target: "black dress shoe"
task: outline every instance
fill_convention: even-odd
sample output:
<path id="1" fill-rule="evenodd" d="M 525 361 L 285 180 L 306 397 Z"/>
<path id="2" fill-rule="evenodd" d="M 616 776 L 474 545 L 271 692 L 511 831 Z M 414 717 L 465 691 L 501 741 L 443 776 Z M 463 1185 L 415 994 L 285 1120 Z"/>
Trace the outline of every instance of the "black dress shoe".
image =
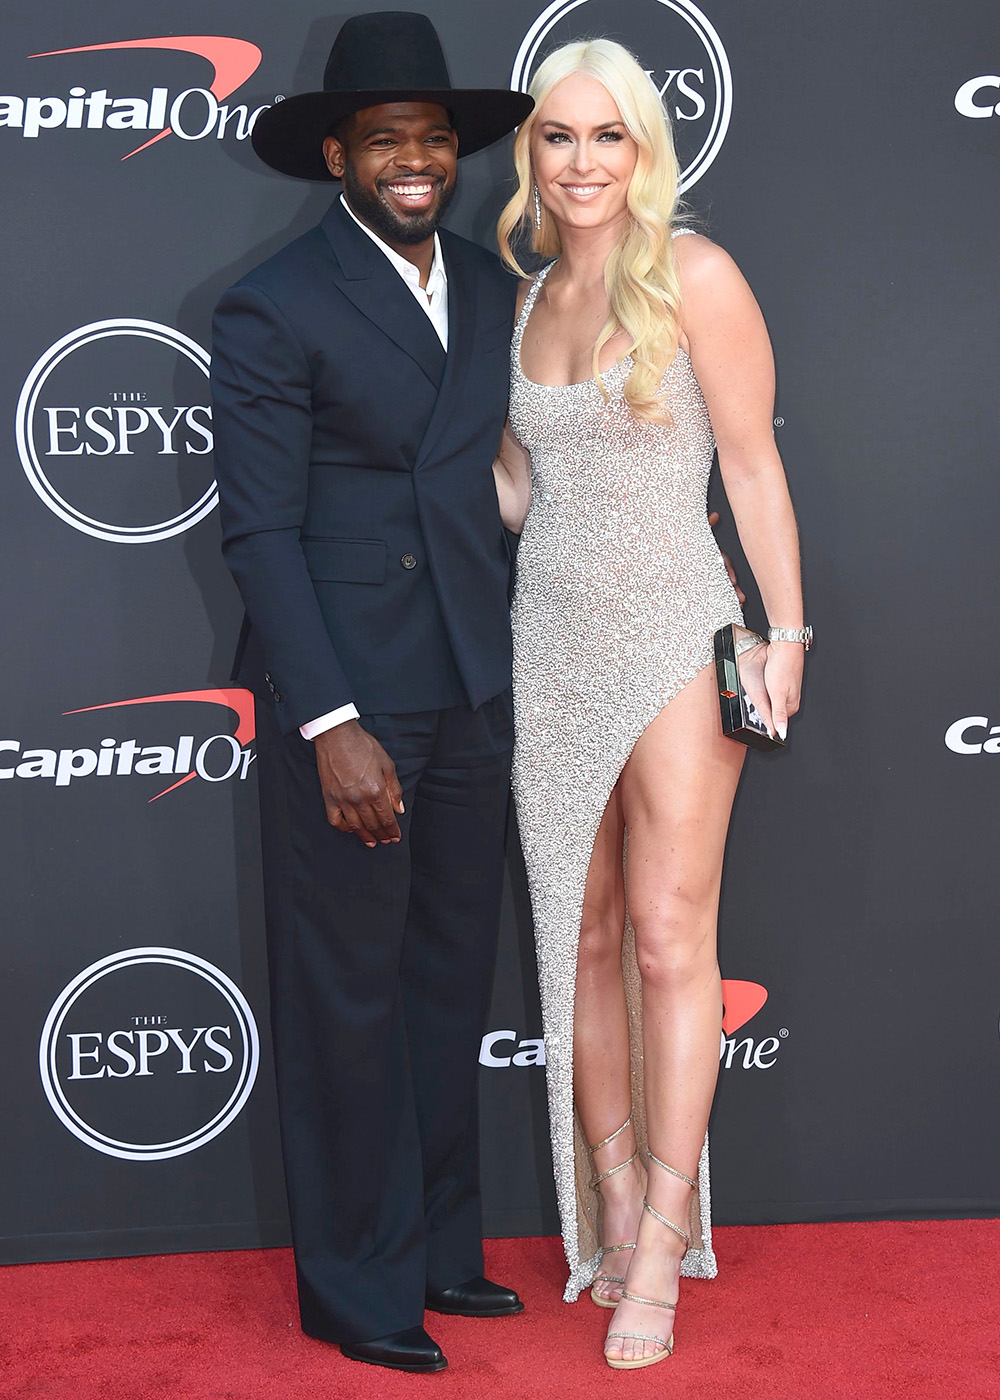
<path id="1" fill-rule="evenodd" d="M 465 1283 L 436 1293 L 428 1291 L 425 1304 L 429 1310 L 440 1313 L 473 1317 L 498 1317 L 512 1315 L 523 1311 L 524 1307 L 516 1292 L 489 1281 L 481 1276 L 476 1276 Z"/>
<path id="2" fill-rule="evenodd" d="M 440 1348 L 422 1327 L 418 1326 L 393 1333 L 373 1340 L 355 1343 L 340 1343 L 340 1350 L 349 1359 L 411 1372 L 430 1372 L 444 1370 L 448 1363 Z"/>

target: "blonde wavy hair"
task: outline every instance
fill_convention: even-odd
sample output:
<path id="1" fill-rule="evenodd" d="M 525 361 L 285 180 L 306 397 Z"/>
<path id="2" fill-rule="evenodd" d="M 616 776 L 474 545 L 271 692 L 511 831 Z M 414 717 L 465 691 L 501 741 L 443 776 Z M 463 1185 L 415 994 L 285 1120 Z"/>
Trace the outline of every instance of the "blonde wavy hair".
<path id="1" fill-rule="evenodd" d="M 530 232 L 532 250 L 546 259 L 560 256 L 561 244 L 555 219 L 542 204 L 540 229 L 534 227 L 531 139 L 541 106 L 557 84 L 575 73 L 585 73 L 601 83 L 616 103 L 626 130 L 638 146 L 637 162 L 627 192 L 628 224 L 603 273 L 611 312 L 595 343 L 593 357 L 594 376 L 604 397 L 608 397 L 598 369 L 600 350 L 619 329 L 628 333 L 633 366 L 624 388 L 627 403 L 638 418 L 663 423 L 671 419 L 658 393 L 663 373 L 678 348 L 680 292 L 671 243 L 671 229 L 679 211 L 678 187 L 679 170 L 667 113 L 647 74 L 626 47 L 608 39 L 571 42 L 553 51 L 539 67 L 528 89 L 536 106 L 519 128 L 513 148 L 518 189 L 500 214 L 497 232 L 502 261 L 518 275 L 525 276 L 511 245 Z"/>

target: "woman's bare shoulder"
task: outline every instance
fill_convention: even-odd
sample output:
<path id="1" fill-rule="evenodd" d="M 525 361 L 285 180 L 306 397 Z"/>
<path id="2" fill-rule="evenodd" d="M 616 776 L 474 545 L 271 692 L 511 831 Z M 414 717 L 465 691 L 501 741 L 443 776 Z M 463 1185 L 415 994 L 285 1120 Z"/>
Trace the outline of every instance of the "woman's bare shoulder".
<path id="1" fill-rule="evenodd" d="M 675 262 L 680 286 L 682 303 L 685 307 L 684 319 L 686 324 L 703 313 L 715 317 L 721 309 L 757 308 L 752 292 L 736 262 L 724 248 L 703 235 L 693 233 L 673 240 Z"/>
<path id="2" fill-rule="evenodd" d="M 692 279 L 699 279 L 727 272 L 736 266 L 730 255 L 718 244 L 706 236 L 693 230 L 675 231 L 672 244 L 675 262 L 680 276 Z"/>
<path id="3" fill-rule="evenodd" d="M 674 239 L 675 260 L 681 295 L 681 324 L 685 337 L 701 340 L 707 334 L 723 333 L 732 340 L 744 334 L 755 335 L 763 325 L 761 313 L 751 289 L 736 262 L 726 250 L 703 235 L 692 234 Z"/>

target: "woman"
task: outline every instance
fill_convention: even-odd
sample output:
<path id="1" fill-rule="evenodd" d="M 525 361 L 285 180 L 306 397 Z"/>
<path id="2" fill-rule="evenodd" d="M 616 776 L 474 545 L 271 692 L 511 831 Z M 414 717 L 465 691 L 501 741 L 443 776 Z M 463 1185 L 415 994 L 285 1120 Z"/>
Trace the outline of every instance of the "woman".
<path id="1" fill-rule="evenodd" d="M 534 910 L 547 1056 L 553 1153 L 572 1300 L 591 1281 L 594 1302 L 614 1310 L 604 1356 L 615 1369 L 650 1365 L 670 1354 L 679 1274 L 715 1275 L 708 1207 L 707 1123 L 716 1081 L 722 1009 L 715 935 L 723 850 L 745 749 L 722 734 L 712 663 L 713 631 L 743 618 L 706 517 L 707 482 L 715 441 L 729 502 L 773 627 L 803 630 L 796 526 L 772 429 L 774 365 L 760 309 L 731 258 L 705 238 L 676 228 L 677 166 L 665 113 L 643 69 L 621 45 L 603 40 L 565 45 L 541 64 L 531 90 L 537 104 L 515 140 L 518 189 L 500 217 L 503 258 L 519 273 L 510 237 L 531 228 L 535 252 L 555 260 L 522 287 L 513 346 L 510 421 L 495 468 L 503 518 L 522 533 L 513 608 L 515 647 L 515 794 Z M 763 718 L 782 735 L 798 707 L 804 644 L 782 639 L 769 645 L 764 677 L 772 711 Z"/>

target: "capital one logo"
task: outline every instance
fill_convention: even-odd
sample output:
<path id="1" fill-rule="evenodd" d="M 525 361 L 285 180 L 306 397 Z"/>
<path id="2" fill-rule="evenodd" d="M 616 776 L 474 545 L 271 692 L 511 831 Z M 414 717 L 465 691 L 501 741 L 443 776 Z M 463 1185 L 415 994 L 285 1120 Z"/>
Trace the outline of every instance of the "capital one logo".
<path id="1" fill-rule="evenodd" d="M 720 1066 L 724 1069 L 738 1068 L 766 1070 L 774 1066 L 781 1043 L 788 1035 L 787 1028 L 781 1028 L 777 1036 L 771 1035 L 754 1040 L 753 1033 L 737 1038 L 737 1034 L 762 1009 L 768 998 L 768 991 L 763 985 L 748 981 L 723 979 L 722 986 L 724 1012 L 720 1048 Z"/>
<path id="2" fill-rule="evenodd" d="M 723 147 L 732 112 L 732 73 L 721 38 L 706 14 L 691 0 L 553 0 L 531 25 L 518 50 L 509 84 L 514 91 L 526 91 L 539 64 L 553 49 L 565 43 L 597 34 L 607 34 L 622 41 L 640 60 L 670 113 L 681 170 L 680 191 L 688 190 L 706 173 Z"/>
<path id="3" fill-rule="evenodd" d="M 39 1043 L 39 1070 L 44 1093 L 57 1118 L 75 1137 L 98 1152 L 129 1161 L 159 1161 L 193 1152 L 224 1132 L 243 1109 L 254 1086 L 259 1064 L 259 1036 L 253 1013 L 242 992 L 226 974 L 205 959 L 175 948 L 143 947 L 121 951 L 94 962 L 72 979 L 56 998 L 46 1018 Z"/>
<path id="4" fill-rule="evenodd" d="M 28 372 L 17 405 L 15 431 L 20 463 L 35 494 L 63 522 L 97 539 L 124 544 L 148 544 L 176 536 L 192 528 L 215 509 L 219 496 L 210 460 L 214 444 L 208 389 L 210 354 L 188 336 L 159 322 L 124 318 L 93 322 L 68 333 L 47 349 Z"/>
<path id="5" fill-rule="evenodd" d="M 985 75 L 968 80 L 962 84 L 955 95 L 954 104 L 956 111 L 965 118 L 983 119 L 1000 114 L 1000 75 Z"/>
<path id="6" fill-rule="evenodd" d="M 32 54 L 31 59 L 46 59 L 129 50 L 175 50 L 208 63 L 213 73 L 208 87 L 189 87 L 174 93 L 166 86 L 153 86 L 140 96 L 113 96 L 107 87 L 92 88 L 72 80 L 60 94 L 45 96 L 0 95 L 0 126 L 19 131 L 23 138 L 38 139 L 41 133 L 59 128 L 84 132 L 111 130 L 153 133 L 120 157 L 124 161 L 171 135 L 188 142 L 213 137 L 221 140 L 230 133 L 240 142 L 248 138 L 256 118 L 268 103 L 250 113 L 245 103 L 231 106 L 224 102 L 257 70 L 263 55 L 257 46 L 243 39 L 210 35 L 144 38 L 87 45 Z"/>
<path id="7" fill-rule="evenodd" d="M 773 1067 L 780 1044 L 789 1034 L 783 1027 L 777 1036 L 768 1036 L 756 1041 L 749 1035 L 737 1040 L 736 1033 L 762 1009 L 769 996 L 766 988 L 754 982 L 724 979 L 722 985 L 724 1009 L 720 1053 L 720 1062 L 723 1068 L 766 1069 Z M 482 1039 L 479 1057 L 479 1064 L 487 1068 L 527 1068 L 546 1064 L 544 1040 L 540 1038 L 521 1038 L 516 1030 L 490 1030 Z"/>
<path id="8" fill-rule="evenodd" d="M 951 752 L 964 755 L 1000 754 L 1000 724 L 992 724 L 988 716 L 968 716 L 955 721 L 947 729 L 944 736 L 944 743 Z"/>
<path id="9" fill-rule="evenodd" d="M 486 1033 L 482 1039 L 479 1057 L 479 1064 L 488 1068 L 507 1068 L 513 1066 L 521 1068 L 546 1064 L 544 1041 L 541 1037 L 521 1039 L 515 1030 L 494 1030 Z"/>
<path id="10" fill-rule="evenodd" d="M 171 781 L 147 799 L 151 803 L 196 779 L 218 784 L 234 778 L 245 780 L 255 756 L 250 746 L 256 734 L 253 695 L 241 687 L 190 691 L 134 698 L 66 711 L 64 717 L 139 706 L 184 705 L 219 706 L 237 718 L 235 733 L 180 733 L 169 743 L 143 743 L 132 737 L 121 739 L 111 735 L 82 746 L 34 746 L 12 738 L 0 738 L 0 781 L 49 779 L 57 789 L 78 785 L 81 780 L 156 777 L 161 785 L 166 776 Z M 162 731 L 162 717 L 157 718 L 155 739 L 167 737 Z"/>

